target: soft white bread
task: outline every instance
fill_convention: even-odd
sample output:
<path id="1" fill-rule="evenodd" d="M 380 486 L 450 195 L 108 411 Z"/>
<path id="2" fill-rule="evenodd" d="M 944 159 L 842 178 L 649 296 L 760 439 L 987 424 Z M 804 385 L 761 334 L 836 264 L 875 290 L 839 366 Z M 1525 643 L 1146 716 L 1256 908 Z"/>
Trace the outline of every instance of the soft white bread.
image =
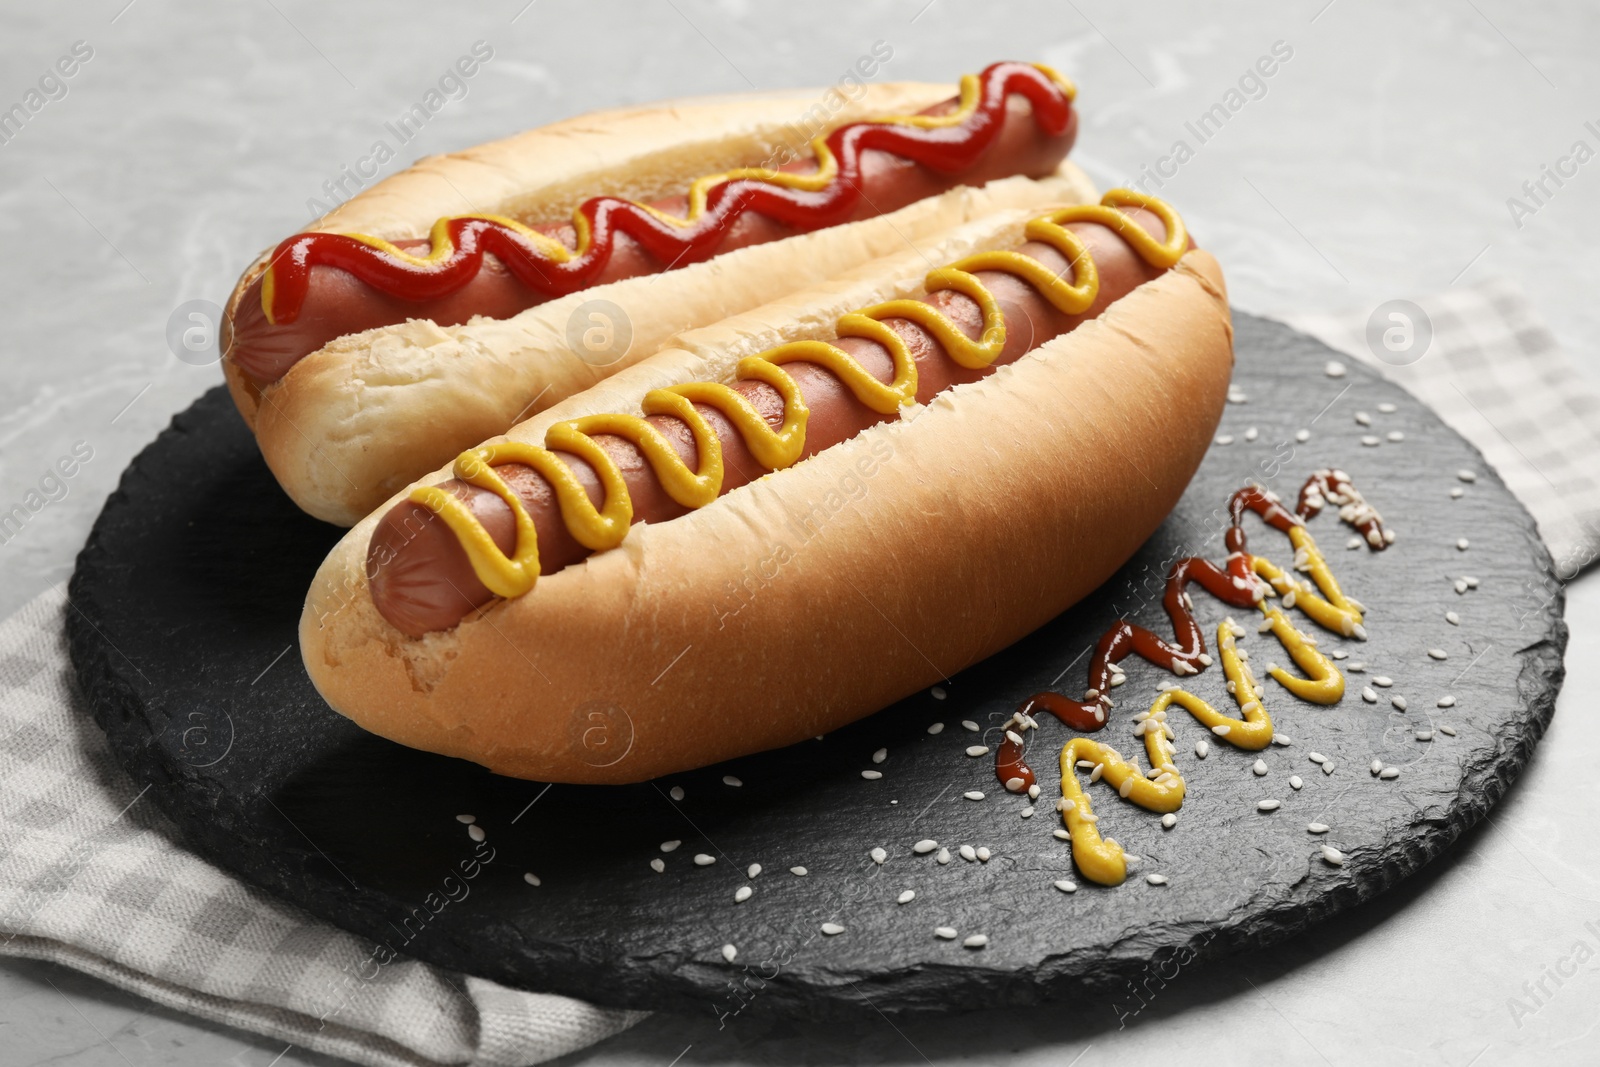
<path id="1" fill-rule="evenodd" d="M 1220 269 L 1210 254 L 1193 249 L 1176 267 L 1113 304 L 1103 315 L 995 373 L 672 521 L 634 527 L 620 547 L 543 578 L 525 598 L 501 601 L 450 631 L 408 639 L 378 615 L 365 591 L 365 553 L 375 517 L 353 529 L 318 570 L 299 630 L 304 663 L 325 700 L 365 728 L 406 745 L 472 760 L 500 773 L 549 781 L 610 783 L 637 781 L 803 740 L 856 720 L 1001 649 L 1067 608 L 1110 576 L 1166 517 L 1201 461 L 1221 413 L 1232 363 L 1231 327 Z M 551 420 L 594 411 L 637 410 L 640 392 L 622 401 L 621 388 L 692 378 L 768 336 L 780 312 L 697 331 L 688 350 L 665 353 L 516 429 L 515 437 L 536 440 Z M 816 334 L 796 319 L 796 336 Z"/>
<path id="2" fill-rule="evenodd" d="M 422 319 L 342 337 L 297 362 L 283 378 L 257 394 L 254 427 L 262 453 L 280 483 L 301 508 L 320 519 L 348 526 L 357 521 L 403 485 L 533 413 L 591 386 L 663 347 L 679 331 L 727 318 L 880 257 L 922 244 L 968 221 L 1013 208 L 1035 210 L 1046 204 L 1094 202 L 1095 190 L 1081 171 L 1067 162 L 1056 176 L 1044 179 L 1008 178 L 977 189 L 960 187 L 883 216 L 730 252 L 681 270 L 612 283 L 541 304 L 506 320 L 477 318 L 464 325 L 443 327 Z M 632 329 L 626 354 L 599 363 L 569 337 L 574 320 L 582 327 L 596 301 L 605 301 L 599 322 Z"/>

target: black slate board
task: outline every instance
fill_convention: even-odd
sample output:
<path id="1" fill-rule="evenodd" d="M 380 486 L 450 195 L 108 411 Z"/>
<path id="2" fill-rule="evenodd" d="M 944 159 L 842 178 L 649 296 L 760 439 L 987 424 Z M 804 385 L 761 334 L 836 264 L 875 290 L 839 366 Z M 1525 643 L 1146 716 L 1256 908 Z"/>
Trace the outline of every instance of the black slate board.
<path id="1" fill-rule="evenodd" d="M 1383 891 L 1440 853 L 1503 794 L 1546 727 L 1563 674 L 1562 595 L 1532 521 L 1468 445 L 1413 399 L 1355 365 L 1342 381 L 1323 375 L 1328 349 L 1279 325 L 1238 314 L 1236 383 L 1250 399 L 1229 406 L 1220 429 L 1236 442 L 1215 446 L 1177 511 L 1125 569 L 1089 600 L 1024 641 L 953 679 L 945 700 L 924 693 L 825 739 L 636 787 L 555 787 L 495 777 L 472 765 L 405 749 L 364 733 L 327 709 L 310 686 L 293 643 L 303 590 L 338 531 L 299 514 L 274 484 L 222 389 L 204 396 L 133 462 L 98 520 L 70 585 L 69 640 L 83 692 L 120 758 L 201 852 L 249 880 L 396 951 L 501 982 L 619 1005 L 729 1014 L 749 1008 L 815 1015 L 856 1008 L 913 1011 L 1028 1003 L 1133 982 L 1181 964 L 1280 939 Z M 1297 702 L 1269 680 L 1266 706 L 1294 744 L 1260 753 L 1271 773 L 1254 776 L 1256 756 L 1215 744 L 1207 761 L 1193 757 L 1199 724 L 1177 720 L 1179 761 L 1190 790 L 1175 829 L 1093 786 L 1102 829 L 1144 861 L 1116 890 L 1081 884 L 1050 806 L 1058 785 L 1052 753 L 1069 732 L 1049 720 L 1030 756 L 1047 790 L 1034 817 L 994 783 L 991 760 L 965 757 L 970 718 L 992 739 L 1019 700 L 1053 682 L 1080 691 L 1087 649 L 1119 612 L 1162 630 L 1158 577 L 1176 554 L 1221 555 L 1218 517 L 1229 493 L 1254 478 L 1288 496 L 1319 465 L 1343 466 L 1401 535 L 1390 552 L 1346 551 L 1347 530 L 1329 513 L 1311 525 L 1347 591 L 1368 604 L 1368 643 L 1321 638 L 1369 665 L 1332 709 Z M 1103 740 L 1135 752 L 1127 720 L 1169 676 L 1135 663 Z M 992 848 L 987 864 L 912 854 L 918 838 Z M 1252 548 L 1285 564 L 1285 540 L 1253 524 Z M 991 938 L 978 951 L 932 936 L 941 924 Z M 1245 618 L 1258 667 L 1282 653 Z M 1359 694 L 1374 673 L 1396 679 L 1374 706 Z M 1217 669 L 1190 687 L 1226 707 Z M 1363 448 L 1360 436 L 1394 429 L 1405 441 Z M 877 748 L 889 749 L 878 782 L 861 778 Z M 1450 498 L 1459 467 L 1478 472 L 1462 499 Z M 456 815 L 471 812 L 488 839 L 475 845 Z M 1393 782 L 1368 774 L 1372 758 L 1402 768 Z M 1342 869 L 1320 859 L 1322 840 L 1349 854 Z M 1208 633 L 1223 612 L 1196 591 Z M 1414 734 L 1437 723 L 1458 731 L 1423 743 Z M 1307 760 L 1314 749 L 1336 761 L 1331 777 Z M 1063 876 L 1083 885 L 1071 896 L 1051 888 Z M 1333 825 L 1325 839 L 1306 833 L 1312 819 Z M 1481 584 L 1462 595 L 1451 584 L 1464 574 Z M 1352 421 L 1357 409 L 1375 413 L 1370 431 Z M 1283 800 L 1277 813 L 1256 812 L 1264 797 Z"/>

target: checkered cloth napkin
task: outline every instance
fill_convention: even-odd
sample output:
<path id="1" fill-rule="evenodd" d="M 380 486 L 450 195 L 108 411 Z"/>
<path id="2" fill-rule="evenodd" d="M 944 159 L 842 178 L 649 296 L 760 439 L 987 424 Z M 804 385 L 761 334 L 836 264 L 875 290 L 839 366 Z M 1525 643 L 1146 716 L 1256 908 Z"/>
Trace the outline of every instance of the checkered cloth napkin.
<path id="1" fill-rule="evenodd" d="M 0 953 L 47 959 L 90 973 L 171 1007 L 353 1061 L 387 1067 L 462 1064 L 509 1067 L 540 1062 L 601 1040 L 643 1018 L 642 1013 L 609 1011 L 563 997 L 519 992 L 409 960 L 395 960 L 373 977 L 365 969 L 372 946 L 250 887 L 183 848 L 143 791 L 120 772 L 75 692 L 62 635 L 65 599 L 47 592 L 0 626 Z M 1564 574 L 1576 573 L 1600 550 L 1600 489 L 1591 473 L 1600 454 L 1600 396 L 1571 368 L 1514 285 L 1499 280 L 1427 300 L 1407 314 L 1431 321 L 1432 339 L 1422 357 L 1407 365 L 1382 368 L 1478 445 L 1538 520 Z M 1363 361 L 1374 362 L 1365 313 L 1355 316 L 1303 316 L 1289 321 Z"/>

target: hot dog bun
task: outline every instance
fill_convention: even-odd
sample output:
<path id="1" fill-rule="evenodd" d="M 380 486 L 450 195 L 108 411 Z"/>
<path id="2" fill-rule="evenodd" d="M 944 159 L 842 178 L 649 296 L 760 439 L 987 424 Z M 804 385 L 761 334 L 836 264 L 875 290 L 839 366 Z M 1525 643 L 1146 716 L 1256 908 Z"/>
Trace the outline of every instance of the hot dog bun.
<path id="1" fill-rule="evenodd" d="M 632 527 L 621 546 L 544 577 L 530 595 L 500 602 L 448 631 L 408 638 L 379 616 L 366 590 L 365 552 L 377 515 L 353 528 L 318 571 L 301 620 L 301 651 L 311 678 L 330 705 L 365 728 L 410 746 L 473 760 L 499 773 L 540 780 L 603 783 L 636 781 L 802 740 L 851 722 L 999 650 L 1070 606 L 1113 573 L 1169 513 L 1203 456 L 1223 406 L 1232 360 L 1231 329 L 1221 271 L 1209 254 L 1193 249 L 1173 268 L 1112 304 L 1103 315 L 987 376 L 672 521 Z M 681 338 L 682 343 L 515 428 L 510 438 L 537 442 L 555 421 L 593 412 L 634 410 L 649 387 L 728 374 L 739 358 L 787 340 L 828 336 L 840 312 L 916 291 L 927 262 L 901 256 Z M 1001 225 L 970 225 L 944 241 L 950 254 L 1015 242 L 1023 223 L 1015 216 Z M 730 598 L 754 572 L 760 577 L 752 596 Z M 598 721 L 610 749 L 591 744 Z"/>
<path id="2" fill-rule="evenodd" d="M 423 319 L 346 336 L 298 362 L 281 380 L 257 391 L 233 368 L 228 372 L 235 397 L 252 418 L 262 453 L 280 483 L 302 509 L 329 522 L 351 526 L 398 489 L 467 448 L 510 427 L 528 413 L 578 393 L 657 350 L 683 329 L 713 323 L 780 297 L 997 211 L 1094 200 L 1093 187 L 1080 170 L 1066 162 L 1054 178 L 1008 178 L 977 189 L 960 187 L 887 215 L 737 250 L 683 269 L 594 287 L 531 308 L 507 320 L 477 319 L 462 326 L 440 327 Z M 632 330 L 631 347 L 613 363 L 597 364 L 569 344 L 567 331 L 577 309 L 602 299 L 621 308 Z"/>

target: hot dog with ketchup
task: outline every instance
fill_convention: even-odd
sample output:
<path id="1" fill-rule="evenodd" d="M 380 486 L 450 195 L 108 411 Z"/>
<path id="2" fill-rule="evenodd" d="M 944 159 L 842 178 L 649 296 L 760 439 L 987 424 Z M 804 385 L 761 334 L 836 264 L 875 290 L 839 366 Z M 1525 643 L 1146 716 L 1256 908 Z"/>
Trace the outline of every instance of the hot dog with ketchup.
<path id="1" fill-rule="evenodd" d="M 647 355 L 676 332 L 735 314 L 999 207 L 1067 200 L 1083 190 L 1079 174 L 1062 166 L 1077 131 L 1072 86 L 1047 67 L 1001 62 L 963 80 L 960 90 L 911 84 L 872 87 L 829 129 L 813 138 L 809 155 L 777 167 L 764 166 L 795 103 L 743 100 L 590 116 L 452 157 L 434 158 L 371 188 L 265 254 L 245 273 L 230 300 L 223 338 L 229 383 L 275 474 L 296 502 L 317 516 L 349 524 L 400 486 L 449 455 Z M 591 321 L 627 340 L 587 352 L 572 342 Z M 431 433 L 390 437 L 383 428 L 422 422 Z M 476 388 L 486 373 L 501 381 L 493 400 Z M 982 198 L 959 194 L 995 182 Z M 508 186 L 506 172 L 526 177 Z"/>
<path id="2" fill-rule="evenodd" d="M 923 299 L 886 299 L 906 290 L 902 264 L 881 264 L 852 278 L 697 333 L 693 351 L 666 351 L 474 451 L 355 527 L 318 572 L 302 618 L 301 649 L 311 677 L 331 705 L 367 728 L 408 745 L 472 759 L 502 773 L 559 781 L 631 782 L 801 740 L 864 716 L 999 649 L 1070 606 L 1119 567 L 1171 509 L 1201 459 L 1221 411 L 1233 355 L 1225 294 L 1216 261 L 1190 243 L 1179 216 L 1158 200 L 1119 190 L 1097 207 L 1074 206 L 965 236 L 970 254 L 925 278 Z M 595 709 L 629 726 L 627 754 L 602 763 L 584 742 Z M 819 331 L 807 312 L 836 309 L 841 297 L 865 298 L 830 331 Z M 746 338 L 781 342 L 753 354 Z"/>

